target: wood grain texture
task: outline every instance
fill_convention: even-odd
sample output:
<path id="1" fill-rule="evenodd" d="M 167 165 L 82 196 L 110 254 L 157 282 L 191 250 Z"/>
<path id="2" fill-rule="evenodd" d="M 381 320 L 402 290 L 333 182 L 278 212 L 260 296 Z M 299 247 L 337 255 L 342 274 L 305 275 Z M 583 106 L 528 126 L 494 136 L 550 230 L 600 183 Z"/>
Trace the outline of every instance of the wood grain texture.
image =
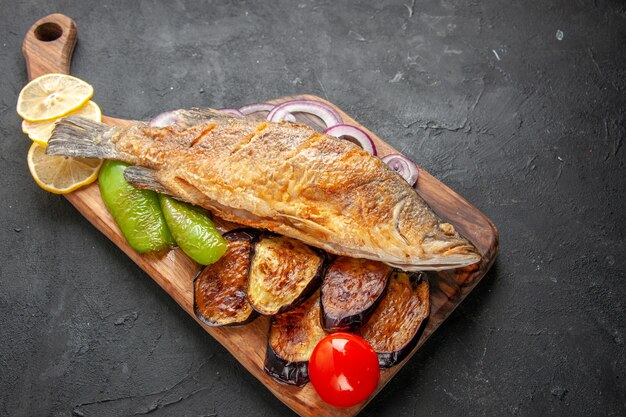
<path id="1" fill-rule="evenodd" d="M 62 14 L 51 14 L 35 22 L 28 31 L 23 42 L 22 51 L 25 58 L 29 80 L 48 73 L 62 73 L 69 74 L 72 54 L 77 41 L 78 32 L 75 22 L 70 18 Z"/>
<path id="2" fill-rule="evenodd" d="M 351 408 L 339 409 L 330 406 L 320 400 L 310 384 L 300 388 L 278 384 L 263 371 L 263 366 L 269 323 L 267 318 L 261 317 L 250 324 L 240 327 L 214 328 L 201 324 L 193 313 L 193 278 L 199 267 L 179 249 L 142 255 L 130 248 L 102 202 L 97 183 L 69 194 L 67 198 L 93 225 L 110 239 L 153 279 L 191 316 L 279 399 L 301 416 L 354 416 L 381 390 L 471 291 L 493 264 L 498 250 L 498 233 L 491 221 L 473 206 L 424 170 L 420 170 L 420 177 L 416 188 L 419 193 L 440 216 L 451 223 L 476 246 L 482 255 L 481 263 L 457 270 L 439 272 L 430 275 L 431 289 L 431 318 L 417 346 L 404 362 L 390 369 L 383 370 L 378 388 L 369 400 Z M 41 19 L 30 28 L 24 40 L 23 50 L 30 79 L 50 72 L 69 73 L 71 56 L 77 37 L 76 24 L 69 18 L 58 13 Z M 315 96 L 302 95 L 271 100 L 271 104 L 293 99 L 314 99 L 332 106 L 340 113 L 346 123 L 354 124 L 367 132 L 374 139 L 380 156 L 396 152 L 393 148 L 331 103 Z M 313 125 L 320 125 L 320 121 L 313 116 L 303 116 L 298 120 Z M 122 125 L 129 122 L 103 116 L 103 121 L 110 125 Z M 47 24 L 59 25 L 63 32 L 56 39 L 44 41 L 39 38 L 54 37 L 59 33 L 54 27 Z"/>

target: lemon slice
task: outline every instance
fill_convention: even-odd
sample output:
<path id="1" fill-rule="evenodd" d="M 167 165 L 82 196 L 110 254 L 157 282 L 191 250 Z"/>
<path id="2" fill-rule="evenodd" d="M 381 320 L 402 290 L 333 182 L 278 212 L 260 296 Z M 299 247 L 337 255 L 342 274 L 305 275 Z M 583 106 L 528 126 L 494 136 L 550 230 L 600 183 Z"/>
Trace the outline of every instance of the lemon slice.
<path id="1" fill-rule="evenodd" d="M 45 190 L 57 194 L 66 194 L 91 183 L 97 179 L 99 169 L 102 164 L 102 160 L 83 158 L 74 158 L 62 156 L 50 156 L 45 154 L 45 148 L 36 143 L 32 143 L 28 153 L 27 160 L 29 169 L 36 183 Z"/>
<path id="2" fill-rule="evenodd" d="M 48 74 L 37 78 L 28 83 L 22 90 L 19 95 L 17 105 L 17 113 L 24 119 L 31 122 L 50 120 L 63 116 L 85 104 L 93 96 L 93 87 L 87 83 L 77 78 L 63 74 Z"/>
<path id="3" fill-rule="evenodd" d="M 31 122 L 24 120 L 22 123 L 22 131 L 27 134 L 31 140 L 45 147 L 46 146 L 54 128 L 59 119 L 51 120 L 37 122 Z M 84 117 L 97 122 L 101 122 L 102 113 L 98 105 L 92 101 L 88 101 L 85 105 L 69 113 L 63 117 L 78 116 Z"/>

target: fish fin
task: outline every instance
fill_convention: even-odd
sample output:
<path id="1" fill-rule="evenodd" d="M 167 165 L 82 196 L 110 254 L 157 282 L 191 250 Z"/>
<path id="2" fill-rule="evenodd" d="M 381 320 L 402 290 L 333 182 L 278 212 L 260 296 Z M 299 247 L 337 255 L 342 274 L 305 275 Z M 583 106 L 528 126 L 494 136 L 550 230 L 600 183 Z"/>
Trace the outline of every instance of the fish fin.
<path id="1" fill-rule="evenodd" d="M 230 114 L 223 113 L 219 111 L 209 108 L 192 108 L 190 109 L 181 109 L 175 111 L 178 119 L 185 122 L 190 125 L 196 125 L 194 124 L 204 123 L 211 120 L 232 118 L 239 116 L 234 116 Z"/>
<path id="2" fill-rule="evenodd" d="M 131 166 L 125 169 L 124 174 L 125 179 L 139 189 L 149 189 L 167 195 L 173 195 L 157 180 L 156 171 L 146 168 L 138 166 Z"/>
<path id="3" fill-rule="evenodd" d="M 299 230 L 305 234 L 312 234 L 318 236 L 330 236 L 333 232 L 329 229 L 319 224 L 307 219 L 299 217 L 286 214 L 281 214 L 280 217 L 288 221 L 291 226 Z"/>
<path id="4" fill-rule="evenodd" d="M 81 117 L 69 117 L 60 120 L 54 129 L 51 137 L 46 148 L 46 154 L 51 155 L 60 155 L 72 157 L 94 158 L 105 159 L 117 159 L 117 154 L 114 143 L 111 142 L 110 135 L 106 135 L 112 128 L 106 125 Z"/>
<path id="5" fill-rule="evenodd" d="M 405 271 L 437 271 L 454 269 L 468 266 L 476 263 L 481 260 L 481 256 L 477 253 L 469 253 L 465 254 L 454 254 L 445 256 L 439 255 L 433 257 L 422 262 L 409 263 L 393 262 L 384 262 L 389 265 Z"/>

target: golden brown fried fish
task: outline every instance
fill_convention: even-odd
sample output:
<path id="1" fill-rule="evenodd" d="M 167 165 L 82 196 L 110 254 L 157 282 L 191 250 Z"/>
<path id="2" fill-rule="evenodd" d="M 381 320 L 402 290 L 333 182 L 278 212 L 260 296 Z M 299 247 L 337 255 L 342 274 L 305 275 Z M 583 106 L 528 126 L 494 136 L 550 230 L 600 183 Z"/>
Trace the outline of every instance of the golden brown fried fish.
<path id="1" fill-rule="evenodd" d="M 228 115 L 209 109 L 176 110 L 177 122 L 169 127 L 154 128 L 141 121 L 127 127 L 110 127 L 80 118 L 64 118 L 55 129 L 46 152 L 51 155 L 116 159 L 132 164 L 125 172 L 127 180 L 141 188 L 150 188 L 207 209 L 223 219 L 259 229 L 265 229 L 288 236 L 335 254 L 381 261 L 404 270 L 436 270 L 460 267 L 477 262 L 480 258 L 476 248 L 458 234 L 450 224 L 442 222 L 408 183 L 380 160 L 348 141 L 319 133 L 305 125 L 286 122 L 274 123 Z"/>

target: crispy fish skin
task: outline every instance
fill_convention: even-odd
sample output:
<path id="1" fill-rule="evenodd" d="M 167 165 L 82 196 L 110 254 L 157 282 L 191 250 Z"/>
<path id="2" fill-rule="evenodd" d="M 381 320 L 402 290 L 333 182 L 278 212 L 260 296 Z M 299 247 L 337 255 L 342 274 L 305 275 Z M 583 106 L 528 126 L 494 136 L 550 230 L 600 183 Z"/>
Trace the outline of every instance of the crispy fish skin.
<path id="1" fill-rule="evenodd" d="M 379 159 L 350 142 L 319 133 L 305 125 L 286 122 L 272 123 L 228 115 L 209 109 L 177 110 L 179 122 L 166 128 L 152 128 L 141 122 L 124 128 L 111 128 L 79 118 L 63 119 L 55 129 L 47 149 L 47 154 L 118 159 L 137 166 L 126 169 L 126 178 L 140 187 L 151 188 L 208 209 L 223 219 L 256 228 L 265 229 L 291 237 L 334 254 L 376 260 L 406 270 L 435 270 L 455 268 L 475 263 L 481 258 L 475 247 L 457 233 L 452 225 L 442 222 L 411 186 Z"/>

